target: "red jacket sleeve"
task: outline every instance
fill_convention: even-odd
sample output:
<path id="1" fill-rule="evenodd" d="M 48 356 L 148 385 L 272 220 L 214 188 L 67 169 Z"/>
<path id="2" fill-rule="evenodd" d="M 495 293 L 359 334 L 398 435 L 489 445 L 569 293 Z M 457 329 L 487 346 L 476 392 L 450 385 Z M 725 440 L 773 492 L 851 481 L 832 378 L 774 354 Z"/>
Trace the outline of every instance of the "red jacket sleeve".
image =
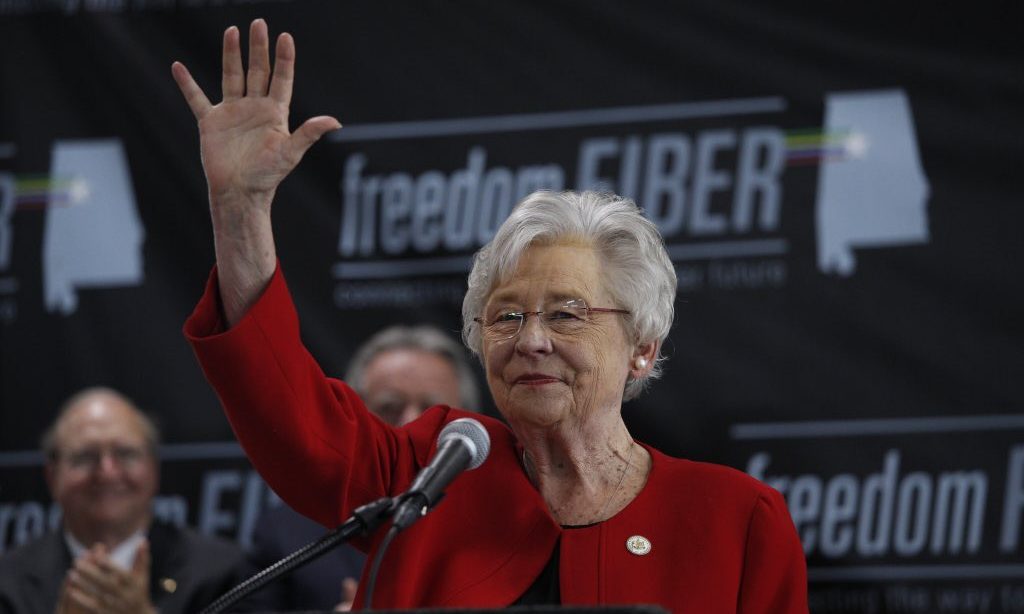
<path id="1" fill-rule="evenodd" d="M 369 412 L 357 394 L 343 382 L 326 377 L 301 342 L 298 318 L 279 266 L 265 291 L 239 323 L 225 331 L 219 301 L 216 268 L 211 274 L 204 295 L 183 329 L 211 386 L 216 390 L 235 434 L 250 460 L 274 491 L 295 509 L 329 527 L 342 522 L 354 507 L 389 494 L 408 483 L 429 454 L 435 428 L 439 431 L 444 415 L 407 429 L 391 428 Z M 423 430 L 422 438 L 410 435 Z"/>
<path id="2" fill-rule="evenodd" d="M 744 561 L 737 612 L 742 614 L 767 613 L 808 613 L 806 566 L 804 553 L 784 500 L 776 490 L 768 490 L 766 494 L 760 494 L 751 515 L 746 541 Z"/>

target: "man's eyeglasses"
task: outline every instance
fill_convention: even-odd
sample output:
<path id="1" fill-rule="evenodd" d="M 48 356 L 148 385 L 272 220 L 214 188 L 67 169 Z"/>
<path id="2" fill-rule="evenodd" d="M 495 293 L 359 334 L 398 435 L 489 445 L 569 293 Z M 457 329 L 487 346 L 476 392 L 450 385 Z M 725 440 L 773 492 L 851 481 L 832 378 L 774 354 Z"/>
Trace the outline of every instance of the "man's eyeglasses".
<path id="1" fill-rule="evenodd" d="M 93 471 L 100 465 L 104 454 L 109 454 L 113 461 L 121 468 L 132 468 L 138 465 L 147 455 L 147 451 L 141 448 L 129 446 L 114 446 L 109 448 L 89 448 L 73 451 L 60 455 L 60 459 L 73 469 L 81 471 Z"/>
<path id="2" fill-rule="evenodd" d="M 522 329 L 528 316 L 538 316 L 540 320 L 552 333 L 568 336 L 578 334 L 588 326 L 594 313 L 609 313 L 630 314 L 630 311 L 621 309 L 596 307 L 589 307 L 583 299 L 572 299 L 544 310 L 528 312 L 509 310 L 499 310 L 484 317 L 478 317 L 473 320 L 482 326 L 483 334 L 488 341 L 501 341 L 516 337 Z"/>

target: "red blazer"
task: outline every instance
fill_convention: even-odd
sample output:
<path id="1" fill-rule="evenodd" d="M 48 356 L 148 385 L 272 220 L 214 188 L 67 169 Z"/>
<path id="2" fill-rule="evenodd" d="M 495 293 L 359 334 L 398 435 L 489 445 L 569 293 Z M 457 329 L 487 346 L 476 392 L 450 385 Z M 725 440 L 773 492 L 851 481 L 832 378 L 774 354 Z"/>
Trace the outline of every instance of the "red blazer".
<path id="1" fill-rule="evenodd" d="M 535 580 L 560 540 L 559 574 L 562 603 L 569 605 L 650 603 L 678 612 L 807 612 L 806 570 L 802 548 L 782 497 L 774 490 L 734 469 L 672 458 L 648 447 L 653 463 L 648 482 L 637 498 L 613 518 L 587 528 L 561 529 L 520 465 L 521 449 L 510 430 L 499 421 L 446 406 L 431 407 L 421 418 L 402 428 L 391 428 L 368 411 L 356 393 L 341 381 L 326 377 L 300 341 L 298 318 L 279 268 L 264 294 L 237 326 L 224 331 L 215 272 L 184 330 L 247 455 L 270 486 L 293 508 L 327 526 L 338 526 L 359 504 L 403 492 L 432 455 L 437 435 L 446 422 L 472 414 L 491 433 L 492 449 L 484 465 L 457 478 L 435 510 L 392 542 L 378 576 L 373 605 L 381 608 L 506 606 L 518 599 Z M 652 544 L 647 555 L 632 554 L 626 540 L 639 534 Z M 358 545 L 373 553 L 385 531 Z"/>

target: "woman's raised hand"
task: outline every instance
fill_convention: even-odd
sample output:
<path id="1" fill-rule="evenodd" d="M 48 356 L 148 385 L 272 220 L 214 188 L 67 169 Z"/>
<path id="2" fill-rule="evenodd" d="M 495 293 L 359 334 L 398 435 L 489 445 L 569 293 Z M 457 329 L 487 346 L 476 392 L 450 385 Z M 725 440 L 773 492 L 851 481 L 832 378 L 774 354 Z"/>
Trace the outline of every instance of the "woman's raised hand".
<path id="1" fill-rule="evenodd" d="M 266 22 L 259 18 L 250 25 L 249 71 L 243 71 L 238 28 L 232 26 L 224 33 L 223 48 L 222 101 L 214 106 L 180 61 L 172 64 L 172 73 L 199 125 L 202 162 L 208 183 L 221 303 L 229 327 L 237 323 L 254 303 L 272 277 L 276 268 L 276 254 L 271 223 L 270 208 L 277 186 L 298 163 L 309 147 L 328 131 L 341 127 L 334 117 L 320 116 L 306 120 L 294 133 L 289 131 L 288 118 L 294 76 L 295 46 L 292 37 L 285 33 L 277 38 L 274 71 L 270 71 L 269 40 Z"/>
<path id="2" fill-rule="evenodd" d="M 223 42 L 222 102 L 213 105 L 182 63 L 176 61 L 172 66 L 172 73 L 199 125 L 202 161 L 209 187 L 212 211 L 216 219 L 219 208 L 257 207 L 268 210 L 277 185 L 298 163 L 308 148 L 325 133 L 341 126 L 334 117 L 320 116 L 306 120 L 294 133 L 289 131 L 288 118 L 294 78 L 295 46 L 293 38 L 285 32 L 276 41 L 274 71 L 270 69 L 268 28 L 265 20 L 257 19 L 250 26 L 248 71 L 243 71 L 239 29 L 233 26 L 225 32 Z"/>

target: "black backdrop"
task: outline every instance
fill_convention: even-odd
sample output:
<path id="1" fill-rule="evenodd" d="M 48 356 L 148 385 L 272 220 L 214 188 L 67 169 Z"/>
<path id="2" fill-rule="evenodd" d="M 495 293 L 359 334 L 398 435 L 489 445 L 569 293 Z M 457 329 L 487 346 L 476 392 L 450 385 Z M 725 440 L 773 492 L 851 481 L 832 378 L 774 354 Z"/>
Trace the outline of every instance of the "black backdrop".
<path id="1" fill-rule="evenodd" d="M 661 226 L 682 282 L 664 380 L 624 410 L 634 435 L 674 455 L 732 464 L 783 490 L 808 554 L 814 612 L 1024 611 L 1024 412 L 1021 140 L 1024 136 L 1021 28 L 1006 9 L 883 5 L 859 9 L 709 2 L 400 3 L 226 0 L 0 0 L 0 549 L 29 539 L 57 519 L 42 484 L 36 441 L 64 397 L 87 384 L 116 386 L 158 417 L 166 437 L 159 514 L 246 542 L 258 508 L 275 499 L 249 468 L 179 332 L 214 259 L 194 122 L 169 76 L 170 62 L 184 60 L 208 92 L 217 88 L 220 36 L 225 27 L 260 17 L 297 37 L 299 63 L 292 121 L 323 113 L 338 116 L 347 128 L 317 144 L 279 193 L 275 214 L 279 252 L 302 318 L 304 338 L 327 372 L 340 373 L 355 347 L 377 327 L 397 321 L 428 320 L 455 332 L 468 258 L 488 237 L 516 197 L 536 187 L 606 187 L 634 196 Z"/>

